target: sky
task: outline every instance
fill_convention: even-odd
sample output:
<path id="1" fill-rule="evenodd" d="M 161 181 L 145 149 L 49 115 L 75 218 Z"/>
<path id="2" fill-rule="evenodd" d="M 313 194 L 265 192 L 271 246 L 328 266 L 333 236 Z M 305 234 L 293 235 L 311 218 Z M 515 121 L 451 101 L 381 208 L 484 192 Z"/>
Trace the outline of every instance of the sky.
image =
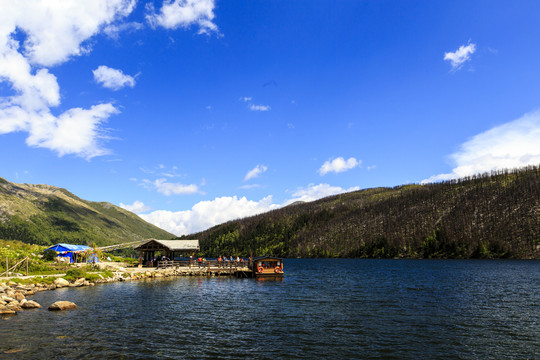
<path id="1" fill-rule="evenodd" d="M 136 213 L 144 219 L 177 235 L 190 234 L 223 222 L 279 208 L 297 201 L 312 201 L 326 196 L 373 187 L 440 181 L 501 169 L 540 164 L 540 1 L 410 1 L 170 0 L 160 1 L 112 0 L 0 0 L 0 177 L 16 183 L 47 184 L 65 188 L 85 200 L 110 202 Z"/>

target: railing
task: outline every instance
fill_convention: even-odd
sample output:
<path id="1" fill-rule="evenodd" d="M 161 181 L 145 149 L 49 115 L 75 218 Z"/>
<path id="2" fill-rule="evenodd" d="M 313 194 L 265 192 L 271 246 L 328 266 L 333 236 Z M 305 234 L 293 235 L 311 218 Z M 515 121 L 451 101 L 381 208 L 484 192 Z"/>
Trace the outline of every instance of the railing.
<path id="1" fill-rule="evenodd" d="M 209 270 L 217 270 L 221 269 L 226 270 L 235 270 L 248 267 L 248 261 L 226 261 L 208 260 L 199 262 L 195 260 L 190 261 L 188 260 L 181 261 L 175 260 L 176 261 L 168 260 L 157 260 L 157 267 L 160 268 L 184 267 L 193 268 L 197 268 Z"/>

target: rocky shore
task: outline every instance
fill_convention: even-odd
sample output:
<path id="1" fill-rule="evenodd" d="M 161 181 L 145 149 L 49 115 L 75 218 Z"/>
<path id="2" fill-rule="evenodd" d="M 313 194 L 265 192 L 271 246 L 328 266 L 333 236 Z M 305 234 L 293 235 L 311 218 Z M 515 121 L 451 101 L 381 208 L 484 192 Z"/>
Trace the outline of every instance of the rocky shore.
<path id="1" fill-rule="evenodd" d="M 53 283 L 39 282 L 40 276 L 33 279 L 37 282 L 26 285 L 11 280 L 4 283 L 0 283 L 0 316 L 5 315 L 16 315 L 18 311 L 28 309 L 41 308 L 42 306 L 36 302 L 27 298 L 41 291 L 53 290 L 66 287 L 75 287 L 94 286 L 97 284 L 124 281 L 132 281 L 146 279 L 153 279 L 180 276 L 215 276 L 219 274 L 208 272 L 203 268 L 154 269 L 146 270 L 137 268 L 135 269 L 122 269 L 122 271 L 114 271 L 112 277 L 108 277 L 98 274 L 99 278 L 91 282 L 83 277 L 71 282 L 61 277 L 56 278 Z M 58 306 L 54 306 L 56 303 L 49 306 L 49 310 L 63 310 Z"/>

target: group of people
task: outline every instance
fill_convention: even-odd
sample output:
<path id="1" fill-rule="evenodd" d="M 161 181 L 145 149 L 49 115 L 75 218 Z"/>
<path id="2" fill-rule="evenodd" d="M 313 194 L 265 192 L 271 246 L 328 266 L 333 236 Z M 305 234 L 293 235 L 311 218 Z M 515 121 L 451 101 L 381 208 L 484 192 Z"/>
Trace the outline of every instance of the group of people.
<path id="1" fill-rule="evenodd" d="M 233 264 L 237 266 L 243 266 L 245 261 L 244 259 L 239 257 L 239 256 L 234 257 L 232 256 L 227 257 L 225 256 L 220 256 L 217 258 L 218 266 L 219 267 L 225 267 L 231 265 L 229 264 Z M 197 260 L 199 267 L 205 267 L 207 262 L 207 258 L 198 257 Z M 190 256 L 190 262 L 193 262 L 193 258 L 194 257 Z"/>

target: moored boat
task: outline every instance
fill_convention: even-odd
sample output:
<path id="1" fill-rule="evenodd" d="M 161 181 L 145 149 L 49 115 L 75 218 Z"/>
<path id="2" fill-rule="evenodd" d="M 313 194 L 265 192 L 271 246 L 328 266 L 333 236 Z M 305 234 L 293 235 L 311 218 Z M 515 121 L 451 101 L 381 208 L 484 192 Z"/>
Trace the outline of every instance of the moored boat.
<path id="1" fill-rule="evenodd" d="M 278 257 L 266 256 L 261 256 L 253 259 L 251 265 L 251 270 L 254 278 L 267 277 L 283 277 L 283 259 Z"/>

